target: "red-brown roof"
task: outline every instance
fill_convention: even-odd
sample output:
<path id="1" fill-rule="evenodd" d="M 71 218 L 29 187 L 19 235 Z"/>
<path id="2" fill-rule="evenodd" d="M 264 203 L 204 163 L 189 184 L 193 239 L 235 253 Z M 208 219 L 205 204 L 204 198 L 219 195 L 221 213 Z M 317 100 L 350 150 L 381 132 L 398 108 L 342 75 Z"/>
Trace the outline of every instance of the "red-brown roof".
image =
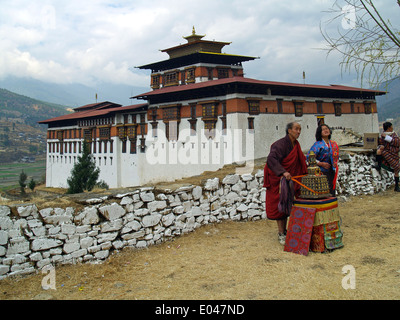
<path id="1" fill-rule="evenodd" d="M 118 107 L 123 105 L 119 104 L 118 104 L 107 101 L 103 102 L 89 104 L 75 108 L 74 109 L 75 111 L 79 111 L 92 109 L 96 109 L 114 107 Z"/>
<path id="2" fill-rule="evenodd" d="M 110 103 L 107 106 L 103 103 L 99 103 L 95 104 L 79 107 L 74 109 L 75 110 L 83 108 L 84 110 L 53 118 L 37 122 L 43 124 L 47 124 L 53 122 L 69 120 L 86 118 L 95 117 L 101 116 L 117 112 L 123 112 L 130 111 L 141 108 L 147 106 L 147 103 L 126 106 L 122 106 L 118 104 Z M 99 105 L 96 109 L 95 105 Z"/>
<path id="3" fill-rule="evenodd" d="M 132 97 L 133 98 L 140 98 L 144 99 L 149 96 L 171 93 L 210 87 L 220 85 L 232 83 L 238 83 L 257 84 L 274 86 L 287 87 L 307 88 L 320 89 L 325 89 L 330 90 L 341 91 L 368 92 L 380 94 L 385 94 L 385 92 L 376 90 L 366 89 L 346 86 L 338 85 L 325 85 L 303 84 L 282 82 L 270 81 L 258 80 L 249 78 L 241 77 L 234 77 L 230 78 L 227 78 L 202 82 L 180 86 L 176 86 L 166 87 L 145 93 Z"/>

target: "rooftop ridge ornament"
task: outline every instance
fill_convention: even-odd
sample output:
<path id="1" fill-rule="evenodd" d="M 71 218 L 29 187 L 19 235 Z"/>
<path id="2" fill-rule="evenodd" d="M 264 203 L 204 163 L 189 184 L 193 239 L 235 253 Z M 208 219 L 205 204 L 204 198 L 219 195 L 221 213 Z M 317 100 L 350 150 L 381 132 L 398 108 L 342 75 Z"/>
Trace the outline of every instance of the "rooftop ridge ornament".
<path id="1" fill-rule="evenodd" d="M 184 37 L 182 37 L 188 41 L 188 42 L 192 42 L 200 40 L 204 37 L 206 36 L 204 35 L 197 35 L 196 32 L 194 25 L 192 28 L 192 34 L 188 36 Z"/>

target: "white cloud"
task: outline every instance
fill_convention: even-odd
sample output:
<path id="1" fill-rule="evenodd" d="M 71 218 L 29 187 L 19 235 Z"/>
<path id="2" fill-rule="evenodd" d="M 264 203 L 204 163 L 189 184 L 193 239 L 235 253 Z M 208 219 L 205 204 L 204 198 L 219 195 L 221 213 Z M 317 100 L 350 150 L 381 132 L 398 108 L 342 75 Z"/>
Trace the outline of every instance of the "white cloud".
<path id="1" fill-rule="evenodd" d="M 228 53 L 259 56 L 258 60 L 245 63 L 246 76 L 261 79 L 283 81 L 302 81 L 302 70 L 307 71 L 307 80 L 317 83 L 341 82 L 338 56 L 326 57 L 326 52 L 314 49 L 323 47 L 324 43 L 319 28 L 320 21 L 325 17 L 323 12 L 332 6 L 332 0 L 295 1 L 289 0 L 205 0 L 201 1 L 193 0 L 116 1 L 106 0 L 76 1 L 58 1 L 46 0 L 42 1 L 14 0 L 2 5 L 0 15 L 0 78 L 8 75 L 29 76 L 37 79 L 58 82 L 79 82 L 87 84 L 103 81 L 141 86 L 149 86 L 149 73 L 136 69 L 130 71 L 131 67 L 167 59 L 167 54 L 158 51 L 185 42 L 182 36 L 190 35 L 193 24 L 198 34 L 206 34 L 206 39 L 233 42 L 223 50 Z"/>

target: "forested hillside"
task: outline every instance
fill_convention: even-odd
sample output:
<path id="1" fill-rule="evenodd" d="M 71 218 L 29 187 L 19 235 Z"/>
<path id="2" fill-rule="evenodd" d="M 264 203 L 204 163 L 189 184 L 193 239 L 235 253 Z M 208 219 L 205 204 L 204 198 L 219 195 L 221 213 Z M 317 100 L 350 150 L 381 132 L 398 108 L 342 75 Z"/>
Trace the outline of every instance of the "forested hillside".
<path id="1" fill-rule="evenodd" d="M 17 123 L 21 123 L 35 127 L 40 127 L 37 123 L 38 121 L 62 115 L 68 113 L 68 107 L 56 104 L 44 102 L 20 95 L 4 89 L 0 89 L 0 120 Z"/>

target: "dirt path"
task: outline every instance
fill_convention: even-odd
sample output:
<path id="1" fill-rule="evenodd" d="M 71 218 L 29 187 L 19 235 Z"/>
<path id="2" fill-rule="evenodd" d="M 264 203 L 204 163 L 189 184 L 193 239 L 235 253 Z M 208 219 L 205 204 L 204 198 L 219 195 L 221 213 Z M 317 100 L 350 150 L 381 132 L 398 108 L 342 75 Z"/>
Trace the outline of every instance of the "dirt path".
<path id="1" fill-rule="evenodd" d="M 22 278 L 0 280 L 0 300 L 11 299 L 186 299 L 251 299 L 400 299 L 400 248 L 399 244 L 400 224 L 400 195 L 390 190 L 378 195 L 355 197 L 340 205 L 344 235 L 344 248 L 326 254 L 310 253 L 307 257 L 283 251 L 283 247 L 278 243 L 275 222 L 266 220 L 253 222 L 229 222 L 205 226 L 175 240 L 143 250 L 126 249 L 114 255 L 102 264 L 65 265 L 56 267 L 56 290 L 42 290 L 41 285 L 44 274 L 40 273 Z M 343 275 L 342 268 L 351 264 L 355 269 L 356 289 L 343 290 L 342 283 Z"/>

